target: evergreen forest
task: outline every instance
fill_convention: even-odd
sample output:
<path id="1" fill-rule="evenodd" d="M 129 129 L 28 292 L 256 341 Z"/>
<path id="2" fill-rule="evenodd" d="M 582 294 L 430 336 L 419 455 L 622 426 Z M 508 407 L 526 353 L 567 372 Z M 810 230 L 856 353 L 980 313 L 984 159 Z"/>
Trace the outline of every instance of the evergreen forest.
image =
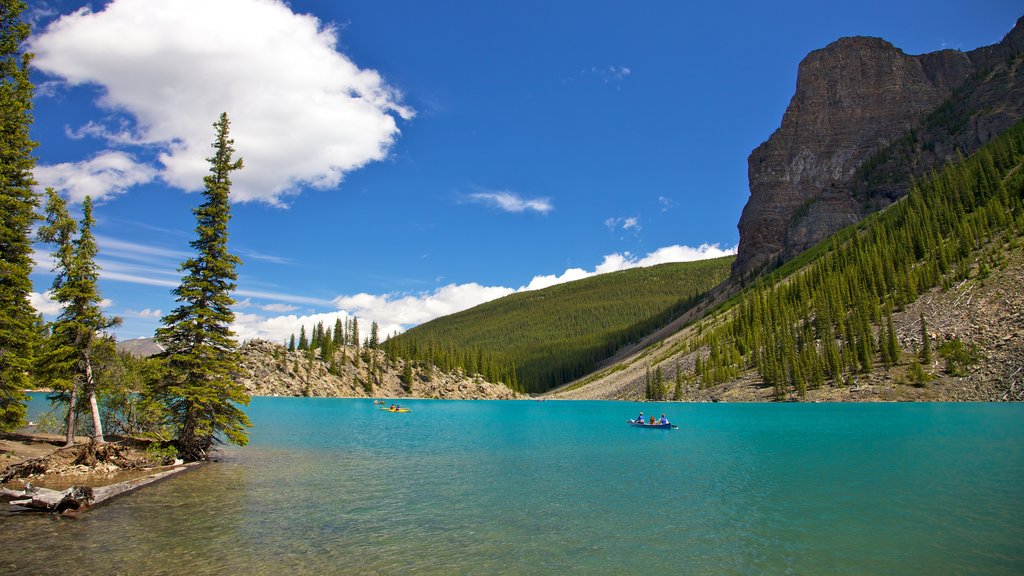
<path id="1" fill-rule="evenodd" d="M 665 264 L 601 275 L 540 290 L 517 293 L 456 314 L 436 319 L 387 340 L 383 345 L 389 356 L 435 365 L 443 371 L 460 369 L 470 374 L 478 373 L 493 382 L 503 382 L 520 392 L 537 393 L 546 391 L 591 372 L 625 345 L 635 342 L 676 318 L 702 301 L 707 292 L 728 278 L 732 256 L 696 262 Z"/>

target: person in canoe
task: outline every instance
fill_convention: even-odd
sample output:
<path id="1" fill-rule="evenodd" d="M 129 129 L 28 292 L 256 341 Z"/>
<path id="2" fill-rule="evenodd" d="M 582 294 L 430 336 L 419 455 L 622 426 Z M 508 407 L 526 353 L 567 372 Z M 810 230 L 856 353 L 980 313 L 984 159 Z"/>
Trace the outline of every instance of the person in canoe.
<path id="1" fill-rule="evenodd" d="M 634 422 L 641 424 L 643 424 L 645 420 L 643 412 L 641 411 L 638 416 L 635 420 Z"/>
<path id="2" fill-rule="evenodd" d="M 649 419 L 649 425 L 654 425 L 656 421 L 654 416 L 652 414 Z"/>
<path id="3" fill-rule="evenodd" d="M 666 425 L 670 424 L 665 415 L 666 414 L 662 414 L 660 420 L 657 422 L 662 425 Z"/>

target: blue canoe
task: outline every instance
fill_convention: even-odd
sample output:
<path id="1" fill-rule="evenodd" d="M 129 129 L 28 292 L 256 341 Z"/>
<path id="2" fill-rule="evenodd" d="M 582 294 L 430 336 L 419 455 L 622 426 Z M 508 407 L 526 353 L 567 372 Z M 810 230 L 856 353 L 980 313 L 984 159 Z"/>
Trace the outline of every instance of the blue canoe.
<path id="1" fill-rule="evenodd" d="M 638 422 L 635 420 L 627 420 L 627 423 L 634 427 L 644 428 L 667 429 L 677 429 L 678 426 L 670 423 L 664 424 L 657 423 L 653 424 L 650 424 L 642 422 Z"/>

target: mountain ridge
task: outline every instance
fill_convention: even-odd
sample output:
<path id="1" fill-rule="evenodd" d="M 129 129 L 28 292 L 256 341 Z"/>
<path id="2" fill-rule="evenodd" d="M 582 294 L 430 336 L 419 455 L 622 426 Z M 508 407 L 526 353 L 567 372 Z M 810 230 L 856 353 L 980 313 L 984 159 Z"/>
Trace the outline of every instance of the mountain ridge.
<path id="1" fill-rule="evenodd" d="M 921 177 L 962 152 L 966 156 L 1024 117 L 1024 66 L 1019 65 L 1024 46 L 1024 16 L 999 43 L 967 52 L 946 50 L 911 56 L 879 37 L 844 37 L 808 54 L 799 65 L 796 89 L 778 129 L 748 156 L 750 196 L 739 221 L 740 242 L 732 276 L 739 280 L 753 278 L 757 272 L 773 267 L 906 194 L 911 177 Z M 944 107 L 956 116 L 951 120 L 940 114 Z M 885 152 L 903 139 L 903 147 Z"/>

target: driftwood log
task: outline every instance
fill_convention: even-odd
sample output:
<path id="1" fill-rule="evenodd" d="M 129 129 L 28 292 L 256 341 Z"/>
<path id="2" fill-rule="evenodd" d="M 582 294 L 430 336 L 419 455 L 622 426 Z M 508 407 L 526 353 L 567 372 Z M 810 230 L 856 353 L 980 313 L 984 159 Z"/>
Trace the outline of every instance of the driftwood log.
<path id="1" fill-rule="evenodd" d="M 21 491 L 6 489 L 0 489 L 0 495 L 12 497 L 10 504 L 26 509 L 62 514 L 76 512 L 92 505 L 94 501 L 93 489 L 86 486 L 74 486 L 62 491 L 26 485 L 25 489 Z"/>
<path id="2" fill-rule="evenodd" d="M 177 465 L 165 468 L 143 477 L 100 487 L 76 486 L 61 491 L 27 485 L 24 490 L 13 490 L 0 487 L 0 496 L 11 498 L 10 504 L 23 511 L 36 511 L 70 515 L 83 511 L 116 497 L 182 472 L 195 468 L 202 463 L 190 463 Z"/>

